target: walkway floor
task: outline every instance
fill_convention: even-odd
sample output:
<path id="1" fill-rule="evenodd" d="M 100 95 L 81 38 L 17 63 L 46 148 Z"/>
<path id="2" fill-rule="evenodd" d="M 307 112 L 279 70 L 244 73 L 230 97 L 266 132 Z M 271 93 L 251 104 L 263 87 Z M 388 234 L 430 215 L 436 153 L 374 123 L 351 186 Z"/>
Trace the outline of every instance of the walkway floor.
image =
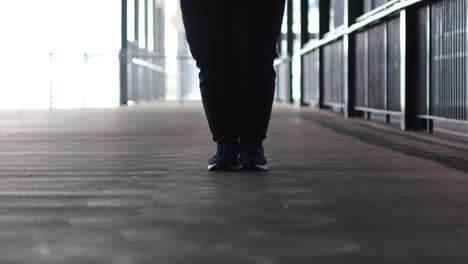
<path id="1" fill-rule="evenodd" d="M 398 264 L 415 263 L 468 263 L 468 147 L 465 143 L 441 140 L 418 134 L 404 134 L 390 128 L 382 129 L 357 121 L 343 119 L 330 114 L 298 110 L 284 106 L 276 107 L 266 148 L 271 162 L 271 171 L 267 173 L 209 173 L 205 171 L 205 162 L 214 150 L 200 105 L 189 105 L 183 108 L 171 106 L 143 107 L 114 110 L 0 112 L 0 263 L 97 263 L 101 264 L 164 263 L 231 263 L 235 264 L 320 263 Z"/>

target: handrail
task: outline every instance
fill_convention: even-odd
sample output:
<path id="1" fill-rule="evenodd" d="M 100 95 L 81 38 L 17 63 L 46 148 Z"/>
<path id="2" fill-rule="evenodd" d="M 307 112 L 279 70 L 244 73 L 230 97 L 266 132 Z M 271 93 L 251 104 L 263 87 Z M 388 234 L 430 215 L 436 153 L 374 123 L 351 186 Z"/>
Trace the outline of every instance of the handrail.
<path id="1" fill-rule="evenodd" d="M 188 60 L 192 60 L 193 58 L 192 56 L 186 55 L 175 55 L 155 54 L 133 54 L 125 55 L 124 53 L 118 54 L 90 54 L 86 53 L 85 52 L 84 57 L 88 59 L 95 58 L 117 57 L 118 57 L 130 59 L 136 58 L 143 59 L 153 58 L 154 59 L 169 59 Z"/>
<path id="2" fill-rule="evenodd" d="M 276 67 L 282 65 L 284 63 L 288 63 L 292 61 L 294 57 L 285 56 L 277 58 L 274 62 L 274 66 Z"/>
<path id="3" fill-rule="evenodd" d="M 364 28 L 369 25 L 393 14 L 409 7 L 428 0 L 398 0 L 390 2 L 391 6 L 385 6 L 386 9 L 380 12 L 371 15 L 359 21 L 348 27 L 343 28 L 343 30 L 327 36 L 322 39 L 312 41 L 308 43 L 300 50 L 299 55 L 302 56 L 310 52 L 328 44 L 346 35 L 349 35 Z"/>
<path id="4" fill-rule="evenodd" d="M 364 14 L 356 19 L 356 23 L 357 22 L 361 21 L 378 13 L 384 10 L 389 8 L 391 6 L 399 2 L 401 2 L 401 0 L 392 0 L 372 10 L 371 11 Z"/>
<path id="5" fill-rule="evenodd" d="M 153 64 L 143 60 L 135 58 L 134 58 L 131 60 L 133 64 L 141 66 L 153 71 L 162 73 L 166 73 L 163 67 L 162 67 L 158 65 Z"/>

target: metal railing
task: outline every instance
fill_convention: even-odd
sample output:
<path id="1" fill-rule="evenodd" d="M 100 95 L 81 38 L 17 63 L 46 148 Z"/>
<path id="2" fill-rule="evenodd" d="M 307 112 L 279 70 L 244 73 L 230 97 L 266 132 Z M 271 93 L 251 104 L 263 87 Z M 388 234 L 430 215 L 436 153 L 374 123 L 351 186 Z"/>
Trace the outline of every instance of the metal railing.
<path id="1" fill-rule="evenodd" d="M 292 100 L 292 60 L 288 57 L 284 57 L 276 60 L 275 65 L 277 77 L 276 79 L 277 85 L 275 96 L 275 100 L 282 102 L 291 102 Z"/>
<path id="2" fill-rule="evenodd" d="M 418 14 L 419 18 L 419 27 L 427 34 L 422 34 L 419 40 L 421 52 L 426 51 L 427 57 L 422 57 L 423 60 L 428 59 L 429 68 L 421 68 L 421 70 L 426 70 L 427 80 L 429 83 L 427 93 L 423 93 L 427 98 L 421 102 L 426 103 L 419 113 L 421 118 L 454 120 L 459 121 L 468 121 L 468 104 L 466 75 L 467 73 L 467 58 L 466 54 L 467 44 L 467 0 L 453 0 L 438 2 L 419 10 Z"/>
<path id="3" fill-rule="evenodd" d="M 127 97 L 129 102 L 145 102 L 157 100 L 167 100 L 169 92 L 175 81 L 177 87 L 173 87 L 172 92 L 169 96 L 174 98 L 182 102 L 188 98 L 194 91 L 198 91 L 198 82 L 196 81 L 197 71 L 194 59 L 190 54 L 179 54 L 175 56 L 169 56 L 163 53 L 160 53 L 140 48 L 137 43 L 128 42 L 128 48 L 126 60 L 127 64 Z M 165 68 L 170 60 L 178 68 L 169 70 Z M 177 75 L 173 79 L 172 85 L 168 82 L 171 75 Z"/>
<path id="4" fill-rule="evenodd" d="M 157 99 L 165 98 L 166 90 L 166 82 L 165 61 L 164 57 L 155 53 L 139 47 L 137 43 L 128 42 L 128 51 L 127 53 L 128 57 L 127 62 L 128 68 L 128 100 L 136 102 L 156 100 Z"/>
<path id="5" fill-rule="evenodd" d="M 365 113 L 369 118 L 372 113 L 385 115 L 388 123 L 392 117 L 401 122 L 401 129 L 425 129 L 432 130 L 432 120 L 441 120 L 468 124 L 468 84 L 466 80 L 467 72 L 467 30 L 468 0 L 425 1 L 421 0 L 394 0 L 357 19 L 355 23 L 326 34 L 323 38 L 305 45 L 299 54 L 303 64 L 303 101 L 315 106 L 329 106 L 342 109 L 346 115 Z M 278 89 L 286 89 L 280 85 L 285 82 L 280 79 Z M 285 63 L 278 62 L 278 67 Z"/>
<path id="6" fill-rule="evenodd" d="M 303 72 L 308 74 L 303 74 L 304 86 L 309 89 L 303 90 L 302 94 L 303 100 L 306 104 L 317 106 L 320 101 L 320 80 L 319 76 L 320 60 L 320 55 L 318 50 L 314 50 L 306 54 L 302 57 L 303 68 Z"/>
<path id="7" fill-rule="evenodd" d="M 199 94 L 196 65 L 193 58 L 188 54 L 171 55 L 163 53 L 159 53 L 142 49 L 133 43 L 129 43 L 126 55 L 118 54 L 114 51 L 98 53 L 88 52 L 81 53 L 73 52 L 50 52 L 49 56 L 44 56 L 44 65 L 48 67 L 48 80 L 46 84 L 42 83 L 35 85 L 45 90 L 44 86 L 48 85 L 48 102 L 49 108 L 75 108 L 114 107 L 119 104 L 119 86 L 121 79 L 118 69 L 122 60 L 126 65 L 126 76 L 128 101 L 126 103 L 132 104 L 144 102 L 167 100 L 173 101 L 198 100 Z M 44 101 L 45 96 L 41 96 L 41 100 Z M 171 64 L 171 68 L 166 67 Z"/>

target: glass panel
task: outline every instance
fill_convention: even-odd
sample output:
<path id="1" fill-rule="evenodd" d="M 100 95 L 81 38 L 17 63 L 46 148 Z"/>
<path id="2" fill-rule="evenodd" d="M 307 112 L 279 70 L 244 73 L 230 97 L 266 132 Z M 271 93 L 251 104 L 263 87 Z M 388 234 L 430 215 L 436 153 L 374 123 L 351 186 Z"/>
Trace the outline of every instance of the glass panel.
<path id="1" fill-rule="evenodd" d="M 109 107 L 118 105 L 119 79 L 118 56 L 121 42 L 120 38 L 121 8 L 120 4 L 115 5 L 115 0 L 84 0 L 78 1 L 38 0 L 24 0 L 22 1 L 3 1 L 0 10 L 0 31 L 4 37 L 1 45 L 4 52 L 0 61 L 0 71 L 9 73 L 3 75 L 0 79 L 0 93 L 2 97 L 0 108 L 17 109 L 31 109 L 55 107 Z M 82 18 L 86 13 L 86 19 Z"/>

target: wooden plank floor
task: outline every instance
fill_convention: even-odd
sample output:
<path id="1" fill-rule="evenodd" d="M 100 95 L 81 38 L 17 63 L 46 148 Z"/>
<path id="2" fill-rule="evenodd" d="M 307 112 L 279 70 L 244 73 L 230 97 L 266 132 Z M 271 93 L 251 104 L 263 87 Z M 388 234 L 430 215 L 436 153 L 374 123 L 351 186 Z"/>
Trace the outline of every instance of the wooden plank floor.
<path id="1" fill-rule="evenodd" d="M 268 264 L 287 263 L 357 263 L 361 264 L 450 263 L 468 263 L 468 148 L 465 143 L 441 140 L 414 133 L 404 134 L 389 128 L 383 129 L 356 121 L 345 120 L 333 115 L 278 106 L 275 110 L 266 147 L 272 170 L 267 173 L 210 173 L 205 170 L 207 160 L 214 150 L 200 104 L 181 107 L 169 105 L 110 110 L 14 111 L 0 113 L 0 263 L 119 263 L 236 263 Z"/>

